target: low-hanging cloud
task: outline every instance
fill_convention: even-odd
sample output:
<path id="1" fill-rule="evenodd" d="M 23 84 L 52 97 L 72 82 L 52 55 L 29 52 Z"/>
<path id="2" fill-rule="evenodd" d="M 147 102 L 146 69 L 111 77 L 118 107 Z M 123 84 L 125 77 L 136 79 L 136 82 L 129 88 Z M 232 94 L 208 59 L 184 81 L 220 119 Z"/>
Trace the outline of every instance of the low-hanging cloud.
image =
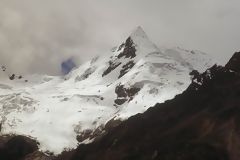
<path id="1" fill-rule="evenodd" d="M 78 64 L 96 55 L 102 54 L 106 52 L 123 40 L 134 27 L 140 25 L 145 29 L 151 39 L 158 45 L 165 45 L 180 46 L 189 49 L 198 49 L 211 54 L 224 64 L 233 52 L 239 50 L 240 34 L 238 30 L 240 23 L 237 18 L 240 14 L 240 2 L 236 0 L 177 0 L 77 0 L 0 0 L 0 64 L 6 65 L 12 72 L 25 73 L 43 73 L 55 75 L 60 73 L 60 63 L 70 57 L 74 57 Z"/>

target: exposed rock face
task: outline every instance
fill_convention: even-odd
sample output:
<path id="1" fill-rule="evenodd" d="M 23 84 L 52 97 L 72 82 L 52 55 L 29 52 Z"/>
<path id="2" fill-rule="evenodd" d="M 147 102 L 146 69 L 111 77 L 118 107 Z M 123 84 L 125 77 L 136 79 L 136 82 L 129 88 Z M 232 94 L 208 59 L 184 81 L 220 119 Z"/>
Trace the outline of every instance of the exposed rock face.
<path id="1" fill-rule="evenodd" d="M 106 76 L 107 75 L 116 68 L 120 65 L 122 64 L 119 62 L 116 63 L 112 61 L 109 61 L 109 67 L 103 72 L 102 77 Z"/>
<path id="2" fill-rule="evenodd" d="M 21 79 L 24 77 L 21 75 L 15 76 L 17 75 L 13 74 L 10 76 L 9 77 L 10 80 Z"/>
<path id="3" fill-rule="evenodd" d="M 36 141 L 26 137 L 22 136 L 5 136 L 1 137 L 0 138 L 0 159 L 3 160 L 24 160 L 25 157 L 30 154 L 38 150 L 37 142 Z M 31 160 L 33 160 L 32 158 Z"/>
<path id="4" fill-rule="evenodd" d="M 227 68 L 233 71 L 239 72 L 240 70 L 240 52 L 236 52 L 229 61 L 226 65 L 226 69 Z"/>
<path id="5" fill-rule="evenodd" d="M 175 97 L 174 99 L 162 104 L 158 104 L 144 113 L 132 117 L 118 126 L 108 133 L 100 140 L 88 145 L 81 145 L 75 150 L 64 154 L 64 159 L 71 160 L 81 159 L 82 160 L 129 160 L 148 160 L 152 159 L 161 160 L 239 160 L 240 154 L 240 102 L 240 78 L 239 73 L 235 72 L 229 70 L 228 65 L 225 67 L 215 65 L 202 74 L 194 73 L 198 76 L 193 77 L 193 82 L 184 93 Z M 120 95 L 125 96 L 124 92 Z M 63 159 L 60 155 L 59 160 Z M 238 62 L 240 59 L 236 59 Z"/>
<path id="6" fill-rule="evenodd" d="M 51 156 L 48 156 L 42 153 L 43 152 L 36 151 L 32 153 L 27 155 L 24 159 L 25 160 L 52 160 L 55 159 Z"/>
<path id="7" fill-rule="evenodd" d="M 108 62 L 109 63 L 109 67 L 103 72 L 102 77 L 106 76 L 107 75 L 123 63 L 118 60 L 122 58 L 126 58 L 133 59 L 135 56 L 136 58 L 136 49 L 134 45 L 135 45 L 130 36 L 129 38 L 127 38 L 126 42 L 119 46 L 118 51 L 122 50 L 123 48 L 123 51 L 119 53 L 120 54 L 116 56 L 116 58 Z M 134 61 L 130 60 L 127 64 L 124 65 L 118 78 L 120 78 L 124 75 L 135 65 Z"/>
<path id="8" fill-rule="evenodd" d="M 15 74 L 12 74 L 9 78 L 10 80 L 14 80 L 15 78 Z"/>
<path id="9" fill-rule="evenodd" d="M 135 64 L 134 61 L 129 61 L 127 64 L 123 65 L 122 70 L 121 69 L 120 74 L 118 78 L 120 78 L 124 76 L 129 70 L 133 68 Z"/>
<path id="10" fill-rule="evenodd" d="M 117 95 L 117 99 L 115 100 L 115 104 L 120 105 L 121 105 L 127 101 L 131 101 L 136 94 L 140 91 L 140 88 L 133 87 L 129 88 L 125 88 L 124 85 L 120 85 L 116 87 L 115 92 Z"/>
<path id="11" fill-rule="evenodd" d="M 126 41 L 125 43 L 125 47 L 123 51 L 124 52 L 121 52 L 118 56 L 118 58 L 123 58 L 121 57 L 130 58 L 134 58 L 136 56 L 136 52 L 135 54 L 136 50 L 134 44 L 130 36 Z"/>
<path id="12" fill-rule="evenodd" d="M 3 77 L 7 77 L 8 79 L 12 81 L 16 80 L 20 80 L 24 78 L 22 75 L 16 75 L 18 74 L 8 72 L 7 67 L 3 65 L 1 66 L 0 67 L 0 72 L 4 73 L 3 74 Z M 0 75 L 1 77 L 1 73 Z"/>

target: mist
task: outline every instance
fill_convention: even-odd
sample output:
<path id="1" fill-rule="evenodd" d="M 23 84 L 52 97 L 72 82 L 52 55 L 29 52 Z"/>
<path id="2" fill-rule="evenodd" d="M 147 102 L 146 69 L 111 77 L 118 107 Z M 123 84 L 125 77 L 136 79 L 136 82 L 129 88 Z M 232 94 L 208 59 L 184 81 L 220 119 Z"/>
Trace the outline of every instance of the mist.
<path id="1" fill-rule="evenodd" d="M 188 49 L 195 49 L 200 50 L 209 54 L 221 64 L 225 64 L 226 62 L 234 52 L 239 50 L 240 34 L 238 30 L 240 23 L 238 20 L 240 13 L 240 1 L 236 0 L 203 0 L 199 1 L 195 0 L 128 0 L 116 1 L 118 0 L 59 0 L 0 0 L 0 64 L 7 66 L 10 71 L 22 74 L 29 74 L 36 73 L 53 75 L 57 75 L 61 74 L 61 62 L 73 56 L 78 66 L 94 56 L 103 54 L 107 52 L 113 47 L 122 42 L 136 26 L 142 26 L 152 41 L 160 46 L 177 46 Z"/>

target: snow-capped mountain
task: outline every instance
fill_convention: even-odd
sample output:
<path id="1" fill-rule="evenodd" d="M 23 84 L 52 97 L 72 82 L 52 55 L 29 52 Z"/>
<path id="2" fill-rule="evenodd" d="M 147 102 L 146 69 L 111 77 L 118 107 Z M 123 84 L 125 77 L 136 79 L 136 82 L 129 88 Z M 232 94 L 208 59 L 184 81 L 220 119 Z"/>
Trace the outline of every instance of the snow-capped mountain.
<path id="1" fill-rule="evenodd" d="M 24 79 L 2 80 L 0 86 L 0 108 L 1 134 L 14 134 L 30 136 L 39 141 L 41 150 L 52 152 L 55 154 L 61 153 L 64 149 L 74 148 L 80 143 L 89 143 L 98 135 L 104 132 L 105 125 L 108 125 L 115 120 L 124 120 L 133 115 L 144 112 L 150 107 L 157 103 L 165 101 L 184 91 L 192 81 L 189 73 L 193 70 L 203 71 L 213 65 L 213 61 L 206 54 L 199 51 L 190 51 L 179 48 L 160 49 L 153 43 L 149 39 L 141 27 L 137 27 L 132 33 L 125 42 L 118 46 L 110 53 L 94 58 L 90 61 L 82 65 L 64 77 L 40 75 L 32 75 L 24 76 Z"/>
<path id="2" fill-rule="evenodd" d="M 58 156 L 57 160 L 123 160 L 129 159 L 142 160 L 239 160 L 240 154 L 239 145 L 240 147 L 240 125 L 239 121 L 240 117 L 240 65 L 240 52 L 236 52 L 230 60 L 225 66 L 221 66 L 215 65 L 208 69 L 202 74 L 194 70 L 192 83 L 189 86 L 183 93 L 178 95 L 173 99 L 163 103 L 155 105 L 142 114 L 135 115 L 123 122 L 118 126 L 114 128 L 97 141 L 86 145 L 79 145 L 77 149 L 64 153 Z"/>

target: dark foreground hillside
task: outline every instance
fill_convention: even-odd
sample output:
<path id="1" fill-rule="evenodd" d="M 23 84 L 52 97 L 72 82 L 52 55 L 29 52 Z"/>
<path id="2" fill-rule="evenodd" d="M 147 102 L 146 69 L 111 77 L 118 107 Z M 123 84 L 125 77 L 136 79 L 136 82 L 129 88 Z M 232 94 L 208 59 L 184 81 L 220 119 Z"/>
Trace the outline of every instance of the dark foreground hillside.
<path id="1" fill-rule="evenodd" d="M 174 99 L 162 104 L 158 104 L 143 114 L 136 115 L 114 129 L 100 140 L 88 145 L 81 145 L 74 151 L 62 154 L 58 159 L 79 160 L 149 160 L 153 159 L 164 160 L 239 160 L 240 156 L 240 67 L 240 53 L 236 53 L 225 67 L 218 66 L 214 66 L 201 75 L 196 71 L 192 72 L 193 78 L 193 82 L 185 92 Z"/>
<path id="2" fill-rule="evenodd" d="M 0 159 L 9 160 L 43 160 L 47 159 L 68 160 L 239 160 L 240 154 L 240 61 L 240 53 L 235 53 L 227 65 L 223 67 L 215 65 L 204 73 L 200 74 L 196 71 L 192 71 L 193 82 L 184 93 L 175 97 L 174 99 L 162 104 L 158 104 L 150 109 L 146 112 L 132 117 L 118 126 L 112 129 L 104 136 L 93 143 L 86 145 L 81 145 L 75 150 L 63 153 L 57 158 L 49 157 L 45 156 L 37 151 L 36 142 L 30 140 L 23 137 L 13 138 L 9 138 L 0 144 Z"/>

